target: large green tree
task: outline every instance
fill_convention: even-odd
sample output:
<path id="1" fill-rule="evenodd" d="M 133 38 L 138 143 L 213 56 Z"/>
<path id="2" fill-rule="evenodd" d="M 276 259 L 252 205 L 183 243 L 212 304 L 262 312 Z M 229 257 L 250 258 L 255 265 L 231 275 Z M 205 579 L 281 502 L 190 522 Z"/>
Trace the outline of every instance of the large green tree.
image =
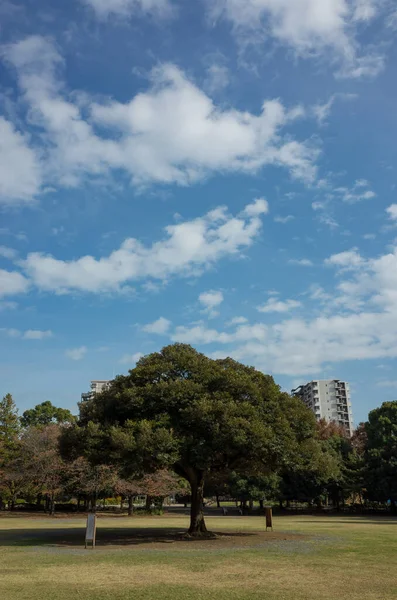
<path id="1" fill-rule="evenodd" d="M 397 513 L 397 401 L 383 403 L 382 406 L 370 412 L 368 422 L 366 423 L 367 443 L 366 459 L 367 465 L 366 485 L 367 489 L 367 493 L 370 498 L 377 501 L 390 502 L 392 511 Z"/>
<path id="2" fill-rule="evenodd" d="M 67 409 L 55 407 L 50 401 L 46 401 L 30 409 L 26 410 L 21 417 L 21 425 L 26 428 L 31 426 L 36 427 L 45 426 L 54 423 L 60 424 L 67 423 L 71 423 L 75 420 L 71 412 Z"/>
<path id="3" fill-rule="evenodd" d="M 314 436 L 315 425 L 314 418 L 301 402 L 282 392 L 271 377 L 230 359 L 212 360 L 187 345 L 175 344 L 143 358 L 128 375 L 118 377 L 107 390 L 80 405 L 79 426 L 65 431 L 64 447 L 85 452 L 91 461 L 117 463 L 126 477 L 169 467 L 189 482 L 191 490 L 191 514 L 189 534 L 199 535 L 207 533 L 203 512 L 203 492 L 206 479 L 210 474 L 227 470 L 253 475 L 267 475 L 286 465 L 293 465 L 299 454 L 300 445 Z"/>

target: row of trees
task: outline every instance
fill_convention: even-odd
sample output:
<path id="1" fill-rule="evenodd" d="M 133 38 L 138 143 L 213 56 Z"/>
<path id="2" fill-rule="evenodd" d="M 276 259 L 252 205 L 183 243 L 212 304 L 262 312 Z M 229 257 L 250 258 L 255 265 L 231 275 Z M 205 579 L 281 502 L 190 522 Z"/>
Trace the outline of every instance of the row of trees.
<path id="1" fill-rule="evenodd" d="M 271 377 L 230 359 L 212 360 L 186 345 L 176 344 L 143 358 L 128 375 L 117 377 L 107 390 L 80 403 L 78 418 L 47 403 L 28 411 L 19 420 L 10 395 L 0 404 L 0 495 L 13 505 L 18 497 L 46 496 L 49 509 L 53 510 L 55 499 L 62 496 L 73 496 L 94 506 L 99 495 L 116 494 L 128 498 L 131 509 L 134 495 L 146 494 L 149 503 L 172 493 L 188 494 L 191 507 L 190 535 L 206 534 L 203 510 L 204 497 L 235 497 L 247 506 L 254 501 L 306 502 L 319 504 L 325 500 L 338 507 L 345 501 L 361 504 L 368 500 L 389 503 L 393 511 L 397 505 L 397 402 L 387 403 L 370 413 L 368 423 L 360 426 L 350 440 L 336 424 L 316 423 L 314 416 L 301 401 L 282 392 Z"/>
<path id="2" fill-rule="evenodd" d="M 142 495 L 146 496 L 147 509 L 153 505 L 161 505 L 164 498 L 183 490 L 183 485 L 171 471 L 163 470 L 144 475 L 140 479 L 129 480 L 121 479 L 117 467 L 106 464 L 92 464 L 82 455 L 71 461 L 65 460 L 61 453 L 61 440 L 65 430 L 77 421 L 68 410 L 55 408 L 50 402 L 45 402 L 26 412 L 19 419 L 17 409 L 11 395 L 7 394 L 0 403 L 0 509 L 7 505 L 13 511 L 19 498 L 31 503 L 35 503 L 38 509 L 45 508 L 50 514 L 54 513 L 56 500 L 77 499 L 77 509 L 95 510 L 98 498 L 115 496 L 120 498 L 121 507 L 126 502 L 128 506 L 128 513 L 132 514 L 134 497 Z"/>

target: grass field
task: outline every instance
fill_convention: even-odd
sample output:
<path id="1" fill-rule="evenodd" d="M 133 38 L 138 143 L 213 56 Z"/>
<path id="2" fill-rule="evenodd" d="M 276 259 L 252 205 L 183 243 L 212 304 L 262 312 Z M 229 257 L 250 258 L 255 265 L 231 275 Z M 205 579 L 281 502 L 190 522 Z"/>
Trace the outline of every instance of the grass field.
<path id="1" fill-rule="evenodd" d="M 6 600 L 172 600 L 246 600 L 332 600 L 386 600 L 397 597 L 397 520 L 385 518 L 333 517 L 275 517 L 275 533 L 263 533 L 263 517 L 209 517 L 206 522 L 211 530 L 226 534 L 214 540 L 196 542 L 175 538 L 188 526 L 185 516 L 141 518 L 98 518 L 97 546 L 96 550 L 84 550 L 84 518 L 29 518 L 1 516 L 0 521 L 0 598 Z"/>

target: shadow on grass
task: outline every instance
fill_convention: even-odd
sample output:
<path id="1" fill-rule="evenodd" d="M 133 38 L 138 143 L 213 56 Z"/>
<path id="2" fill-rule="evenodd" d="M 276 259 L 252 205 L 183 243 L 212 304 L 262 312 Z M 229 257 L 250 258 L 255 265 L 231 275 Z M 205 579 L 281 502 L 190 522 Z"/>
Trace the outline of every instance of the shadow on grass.
<path id="1" fill-rule="evenodd" d="M 99 527 L 97 531 L 97 543 L 101 546 L 119 546 L 156 545 L 176 542 L 190 544 L 204 541 L 209 544 L 216 543 L 218 538 L 192 538 L 186 536 L 186 530 L 175 528 L 149 528 L 145 529 L 125 528 L 115 528 Z M 84 545 L 85 533 L 85 527 L 62 529 L 42 529 L 28 530 L 14 529 L 0 530 L 0 546 L 41 546 L 74 547 Z M 246 538 L 256 536 L 255 532 L 239 532 L 219 533 L 215 534 L 224 538 Z"/>

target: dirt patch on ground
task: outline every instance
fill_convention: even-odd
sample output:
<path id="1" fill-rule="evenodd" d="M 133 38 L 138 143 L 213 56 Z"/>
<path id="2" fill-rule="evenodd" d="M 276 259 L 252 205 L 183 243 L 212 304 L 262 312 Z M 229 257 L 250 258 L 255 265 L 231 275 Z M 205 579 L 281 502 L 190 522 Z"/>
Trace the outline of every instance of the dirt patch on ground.
<path id="1" fill-rule="evenodd" d="M 214 532 L 217 536 L 210 539 L 197 539 L 186 536 L 184 532 L 169 532 L 165 531 L 161 534 L 154 535 L 144 530 L 135 531 L 123 536 L 123 532 L 118 533 L 119 540 L 112 540 L 102 535 L 100 528 L 97 533 L 97 543 L 99 548 L 103 543 L 107 547 L 115 548 L 127 545 L 136 546 L 138 544 L 140 549 L 163 550 L 170 547 L 174 550 L 181 550 L 192 549 L 196 550 L 233 549 L 253 548 L 258 547 L 274 542 L 283 541 L 302 540 L 306 537 L 298 534 L 291 534 L 272 532 Z"/>

